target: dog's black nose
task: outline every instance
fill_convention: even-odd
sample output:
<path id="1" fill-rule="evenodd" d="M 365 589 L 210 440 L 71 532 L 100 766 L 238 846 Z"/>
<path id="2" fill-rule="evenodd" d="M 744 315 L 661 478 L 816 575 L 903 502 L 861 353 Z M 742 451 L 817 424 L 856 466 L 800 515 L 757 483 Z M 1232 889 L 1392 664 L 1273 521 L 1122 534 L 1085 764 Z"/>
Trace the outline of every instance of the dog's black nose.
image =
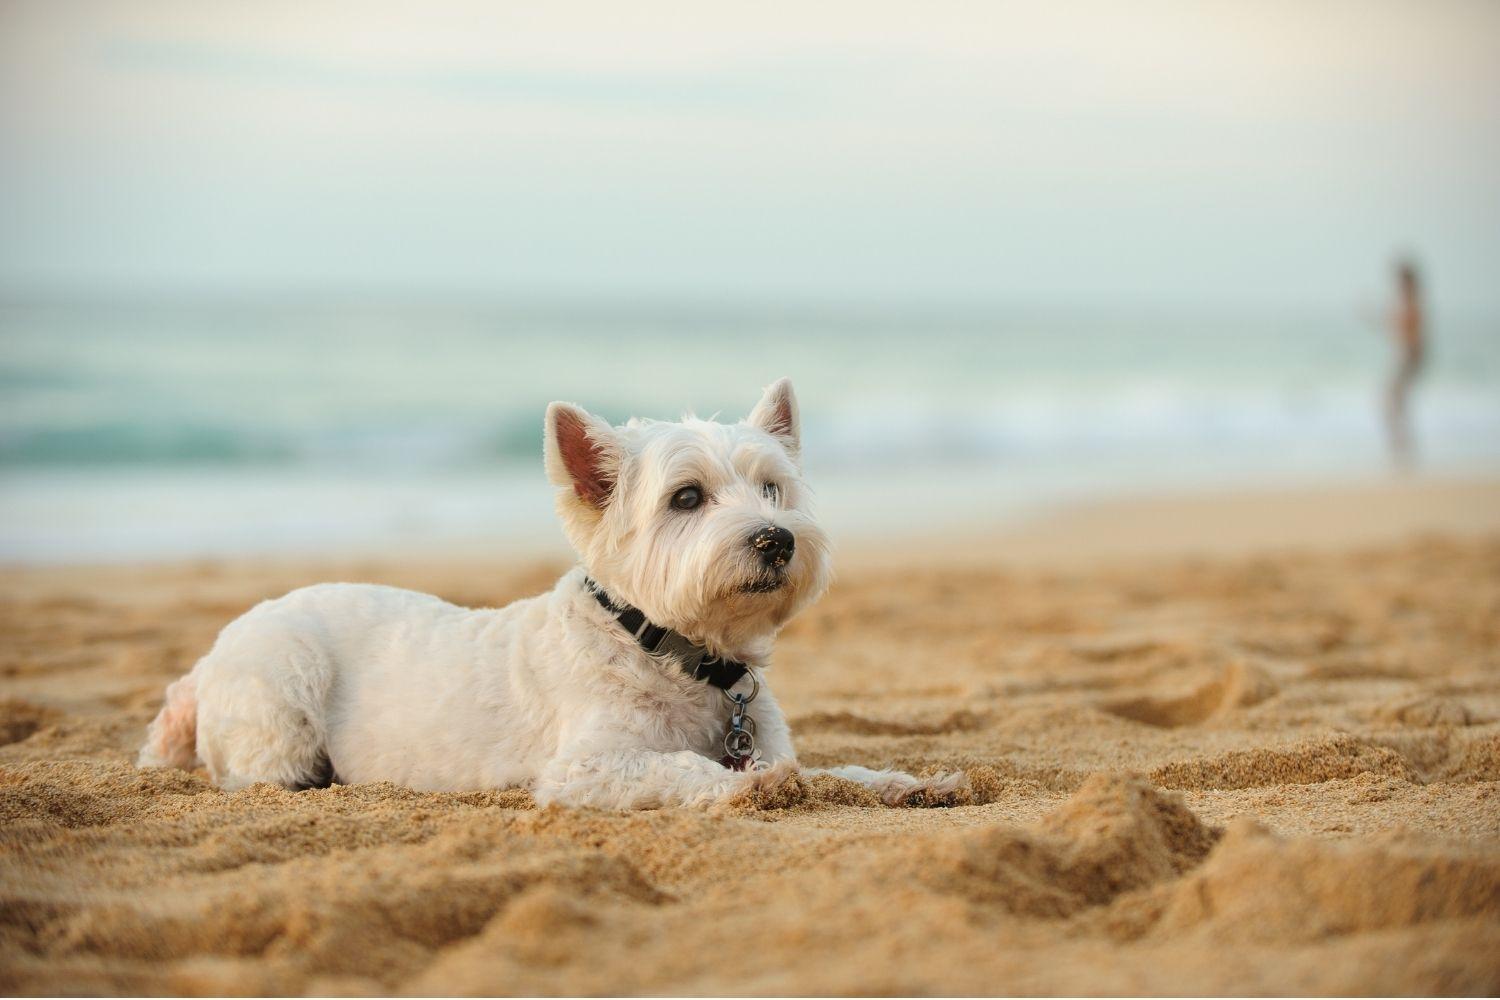
<path id="1" fill-rule="evenodd" d="M 793 556 L 795 545 L 794 535 L 786 529 L 778 526 L 766 526 L 755 533 L 750 540 L 751 547 L 755 549 L 766 566 L 778 568 L 785 566 Z"/>

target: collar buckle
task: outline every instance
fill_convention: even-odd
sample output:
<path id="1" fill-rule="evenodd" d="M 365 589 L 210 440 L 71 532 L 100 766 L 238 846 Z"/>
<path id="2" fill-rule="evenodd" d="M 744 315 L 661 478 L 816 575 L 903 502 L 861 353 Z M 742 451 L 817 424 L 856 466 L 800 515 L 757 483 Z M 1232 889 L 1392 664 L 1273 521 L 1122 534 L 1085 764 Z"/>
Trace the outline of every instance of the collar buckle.
<path id="1" fill-rule="evenodd" d="M 700 666 L 709 655 L 706 650 L 675 631 L 663 630 L 654 647 L 642 645 L 654 655 L 663 658 L 677 660 L 683 671 L 696 677 Z"/>

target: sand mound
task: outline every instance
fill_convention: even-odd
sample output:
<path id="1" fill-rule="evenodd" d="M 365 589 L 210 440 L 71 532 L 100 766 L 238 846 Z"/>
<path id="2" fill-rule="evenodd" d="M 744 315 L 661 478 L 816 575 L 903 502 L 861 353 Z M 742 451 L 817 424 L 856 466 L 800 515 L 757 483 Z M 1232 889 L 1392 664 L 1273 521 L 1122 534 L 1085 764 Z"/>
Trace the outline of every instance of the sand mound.
<path id="1" fill-rule="evenodd" d="M 1160 894 L 1160 910 L 1151 933 L 1170 937 L 1190 928 L 1203 928 L 1217 936 L 1264 943 L 1290 943 L 1467 918 L 1500 919 L 1500 856 L 1393 836 L 1370 845 L 1333 844 L 1307 839 L 1283 840 L 1249 820 L 1232 823 L 1219 846 L 1202 867 Z"/>
<path id="2" fill-rule="evenodd" d="M 1225 716 L 1237 709 L 1258 704 L 1273 696 L 1279 688 L 1267 672 L 1256 665 L 1241 661 L 1233 663 L 1223 669 L 1219 676 L 1185 694 L 1173 696 L 1147 696 L 1110 702 L 1104 706 L 1105 710 L 1118 716 L 1151 725 L 1168 728 L 1197 724 Z"/>
<path id="3" fill-rule="evenodd" d="M 1436 696 L 1421 696 L 1413 698 L 1399 698 L 1379 706 L 1374 715 L 1375 719 L 1406 727 L 1423 728 L 1469 726 L 1480 721 L 1464 703 L 1453 698 Z"/>
<path id="4" fill-rule="evenodd" d="M 928 720 L 890 720 L 876 719 L 848 712 L 830 712 L 812 713 L 789 720 L 795 732 L 838 732 L 865 735 L 930 735 L 979 729 L 986 725 L 986 718 L 969 710 L 959 710 Z"/>
<path id="5" fill-rule="evenodd" d="M 1231 751 L 1208 758 L 1169 763 L 1151 771 L 1151 779 L 1163 787 L 1182 789 L 1239 789 L 1260 786 L 1288 784 L 1310 784 L 1367 774 L 1377 774 L 1410 780 L 1416 777 L 1406 760 L 1395 751 L 1348 735 L 1342 735 L 1326 740 L 1303 741 L 1283 747 Z"/>
<path id="6" fill-rule="evenodd" d="M 1500 734 L 1491 733 L 1479 736 L 1465 741 L 1458 757 L 1452 764 L 1452 775 L 1455 780 L 1462 780 L 1490 782 L 1500 781 Z"/>
<path id="7" fill-rule="evenodd" d="M 1040 917 L 1066 917 L 1088 907 L 1104 904 L 1123 892 L 1174 877 L 1204 858 L 1216 837 L 1177 798 L 1160 793 L 1141 779 L 1101 776 L 1089 780 L 1074 796 L 1031 831 L 997 827 L 922 846 L 913 861 L 928 885 L 975 901 L 996 904 L 1014 913 Z"/>
<path id="8" fill-rule="evenodd" d="M 19 699 L 6 699 L 0 702 L 0 745 L 18 743 L 28 738 L 49 724 L 61 718 L 63 713 Z"/>
<path id="9" fill-rule="evenodd" d="M 202 885 L 189 878 L 175 881 L 172 892 L 147 903 L 128 897 L 104 900 L 50 923 L 36 944 L 43 952 L 65 955 L 82 952 L 111 958 L 164 959 L 186 954 L 255 955 L 292 964 L 289 973 L 354 974 L 386 980 L 420 966 L 434 950 L 477 933 L 512 898 L 532 885 L 563 886 L 580 899 L 613 894 L 648 902 L 660 897 L 625 861 L 578 852 L 541 852 L 529 857 L 495 857 L 494 843 L 465 830 L 436 837 L 412 850 L 376 849 L 365 856 L 288 861 L 272 872 L 256 867 L 247 886 Z"/>

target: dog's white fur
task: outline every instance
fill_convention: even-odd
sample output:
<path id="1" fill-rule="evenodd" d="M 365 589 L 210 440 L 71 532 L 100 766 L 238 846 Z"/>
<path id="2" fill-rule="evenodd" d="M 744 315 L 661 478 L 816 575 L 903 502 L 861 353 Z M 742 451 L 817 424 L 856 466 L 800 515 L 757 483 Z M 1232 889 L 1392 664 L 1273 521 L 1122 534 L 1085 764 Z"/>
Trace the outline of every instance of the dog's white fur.
<path id="1" fill-rule="evenodd" d="M 775 635 L 788 620 L 823 593 L 829 581 L 829 542 L 812 516 L 799 465 L 799 418 L 791 385 L 785 379 L 771 386 L 747 419 L 730 425 L 690 418 L 677 423 L 633 420 L 619 429 L 571 404 L 552 403 L 545 420 L 545 458 L 565 533 L 582 559 L 550 592 L 497 609 L 469 610 L 420 593 L 380 586 L 333 583 L 305 588 L 259 605 L 226 627 L 190 674 L 171 685 L 139 758 L 140 765 L 190 767 L 200 759 L 215 782 L 229 791 L 260 781 L 295 788 L 327 782 L 389 781 L 424 790 L 530 787 L 538 801 L 617 808 L 710 804 L 785 779 L 797 766 L 788 726 L 765 679 Z M 720 765 L 727 712 L 721 691 L 644 652 L 584 586 L 585 572 L 614 596 L 717 653 L 750 664 L 761 688 L 750 710 L 763 760 L 753 770 L 736 772 Z M 846 767 L 831 772 L 868 785 L 893 802 L 920 790 L 950 791 L 958 779 L 948 775 L 927 783 L 898 772 Z M 792 531 L 796 550 L 783 570 L 766 568 L 748 539 L 768 524 Z M 672 508 L 674 491 L 691 482 L 706 499 L 696 511 Z"/>

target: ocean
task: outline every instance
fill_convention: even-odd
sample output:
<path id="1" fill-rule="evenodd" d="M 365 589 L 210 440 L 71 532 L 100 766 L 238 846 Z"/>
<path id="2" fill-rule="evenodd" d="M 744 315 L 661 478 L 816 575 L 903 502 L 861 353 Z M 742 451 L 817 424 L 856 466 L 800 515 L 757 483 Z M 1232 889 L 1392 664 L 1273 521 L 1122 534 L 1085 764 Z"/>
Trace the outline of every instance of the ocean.
<path id="1" fill-rule="evenodd" d="M 1384 333 L 1350 314 L 1181 309 L 746 307 L 714 303 L 175 302 L 0 303 L 0 562 L 86 562 L 330 551 L 408 551 L 449 546 L 562 547 L 540 461 L 541 415 L 550 399 L 571 399 L 606 417 L 744 414 L 774 377 L 792 376 L 802 405 L 806 469 L 835 538 L 890 537 L 890 530 L 993 524 L 1064 504 L 1129 494 L 1317 483 L 1382 475 L 1389 469 L 1378 405 L 1392 355 Z M 1438 316 L 1413 407 L 1423 472 L 1500 472 L 1500 320 Z"/>

